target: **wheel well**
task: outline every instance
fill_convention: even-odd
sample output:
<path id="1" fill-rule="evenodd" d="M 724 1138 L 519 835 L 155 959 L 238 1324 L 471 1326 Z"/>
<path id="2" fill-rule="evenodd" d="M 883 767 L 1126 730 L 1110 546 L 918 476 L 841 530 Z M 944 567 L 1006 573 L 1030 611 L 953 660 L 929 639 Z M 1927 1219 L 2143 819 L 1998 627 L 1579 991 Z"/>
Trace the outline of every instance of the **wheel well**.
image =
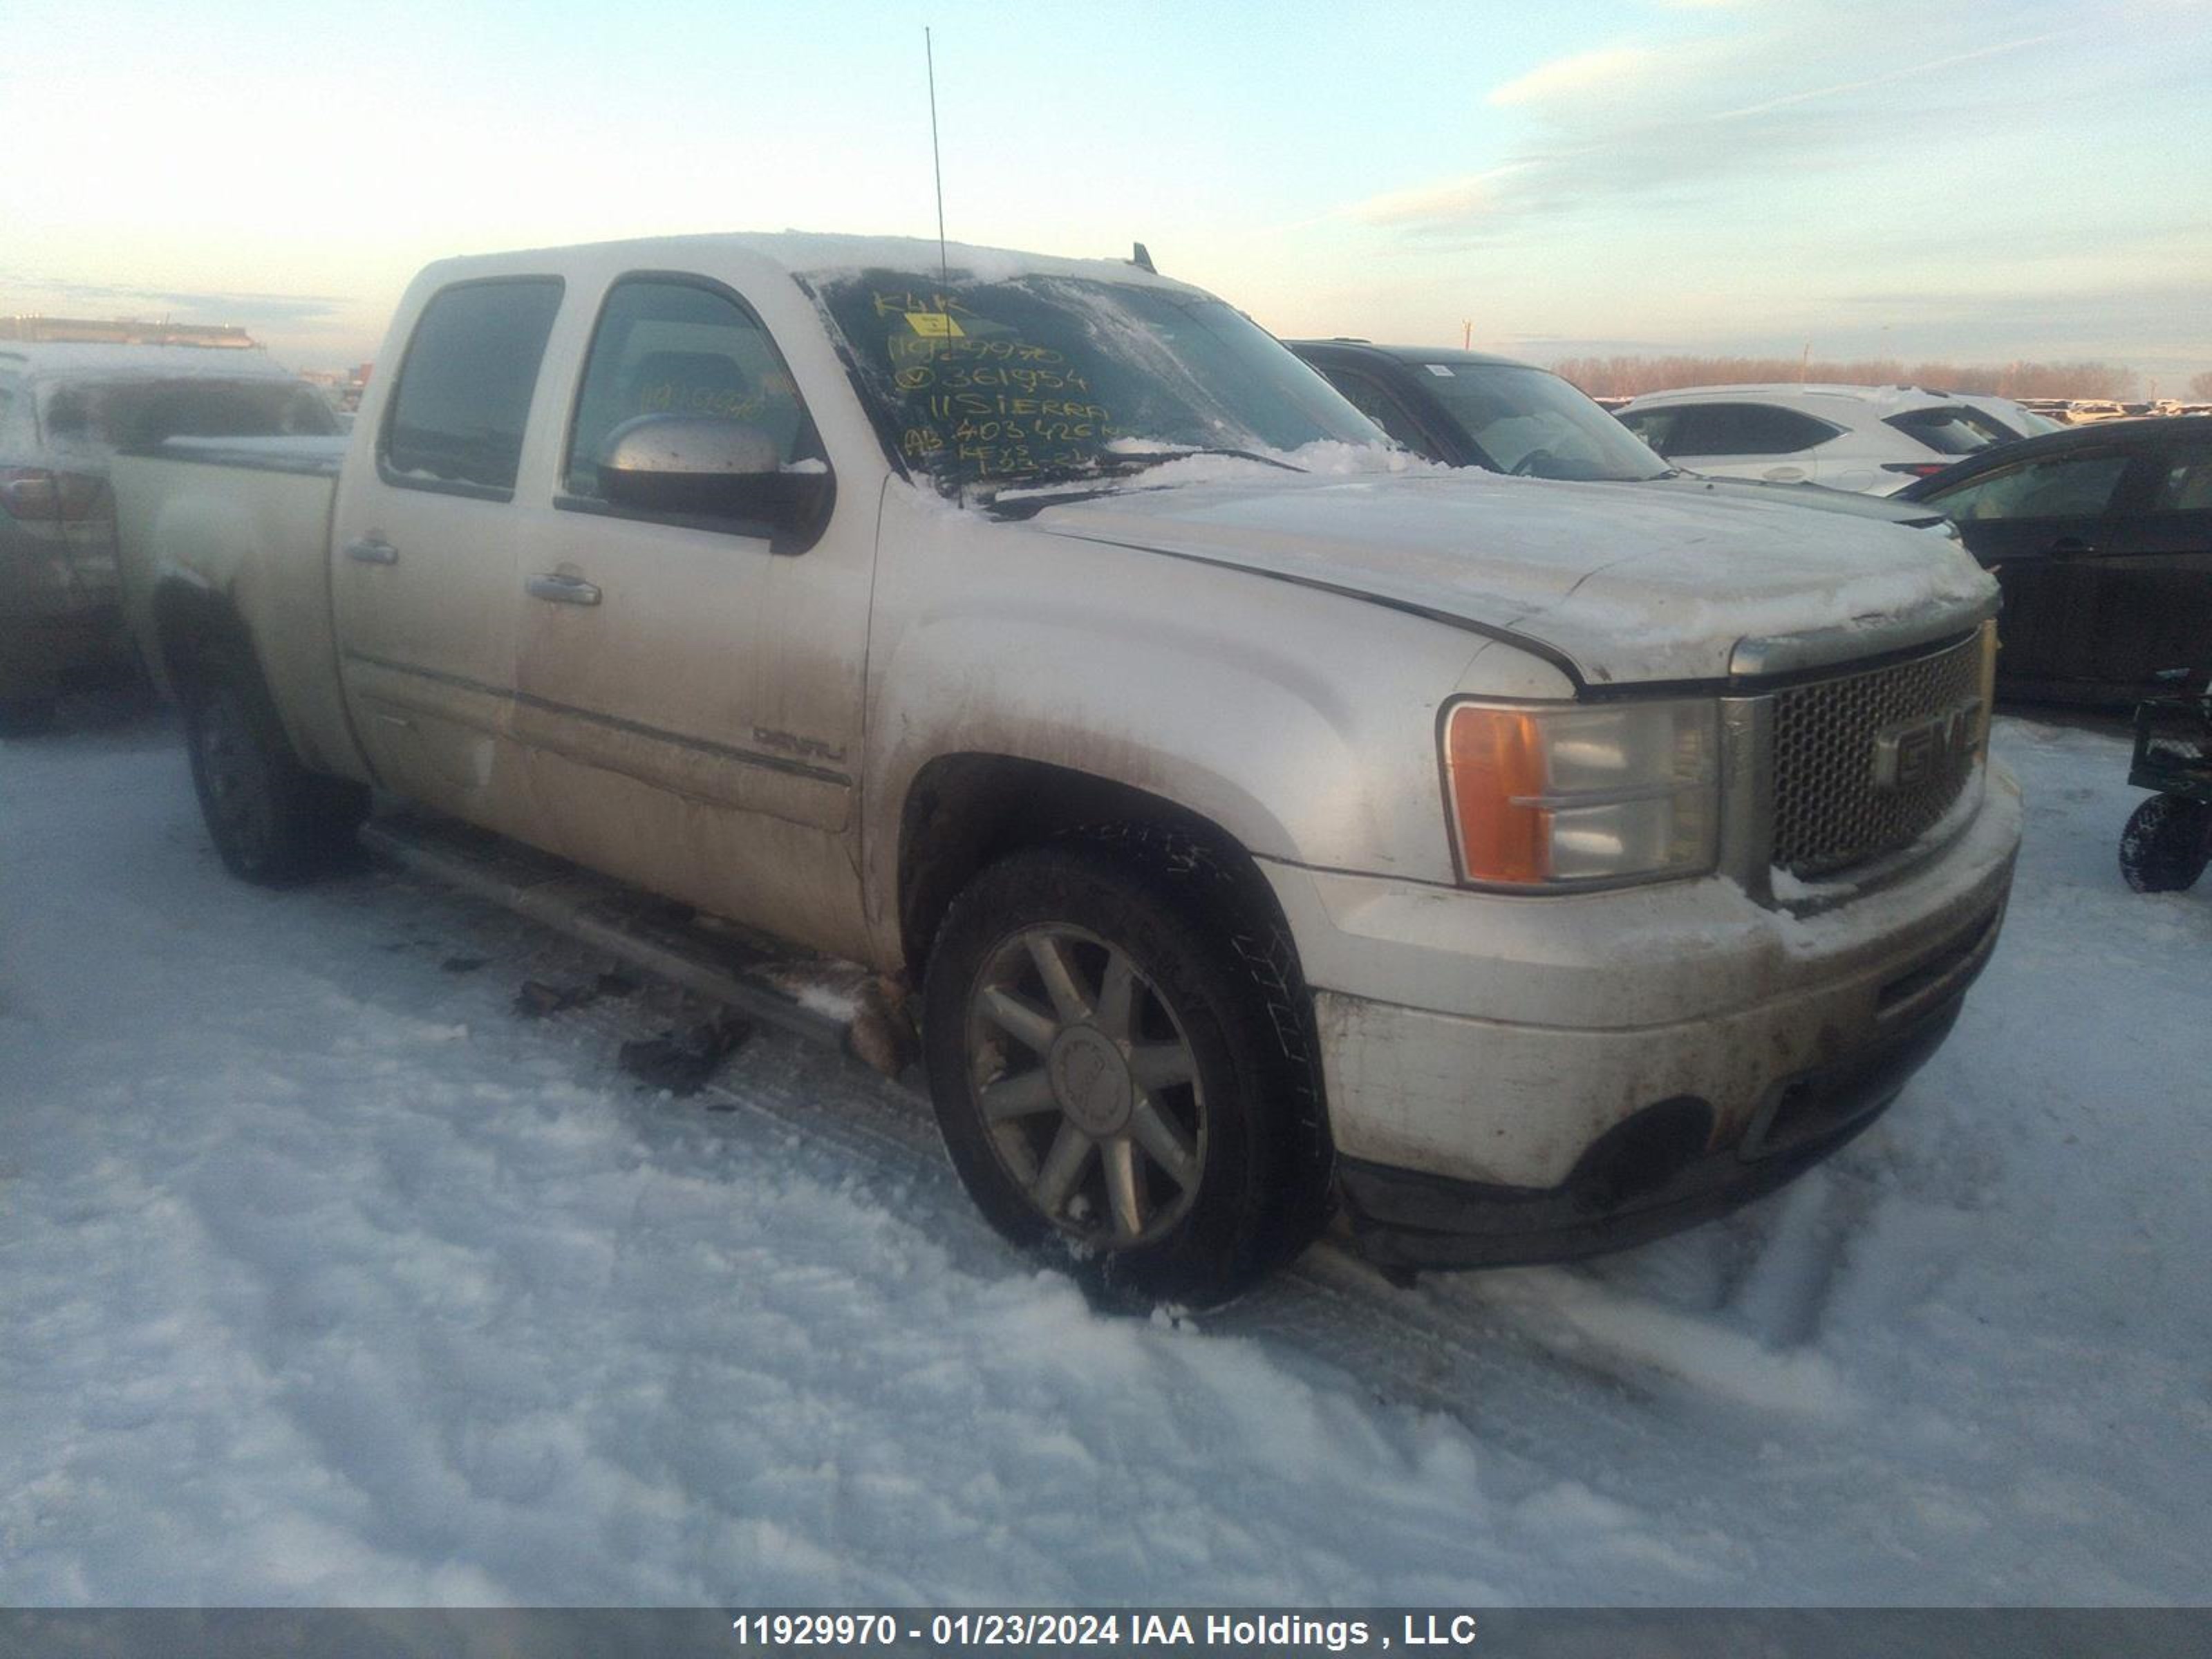
<path id="1" fill-rule="evenodd" d="M 234 607 L 222 596 L 184 582 L 171 580 L 156 590 L 153 600 L 155 631 L 162 673 L 179 695 L 185 695 L 197 682 L 201 665 L 215 653 L 234 653 L 258 666 L 249 631 Z"/>
<path id="2" fill-rule="evenodd" d="M 898 885 L 902 951 L 909 973 L 919 981 L 942 918 L 954 898 L 981 869 L 1015 850 L 1046 842 L 1083 826 L 1110 823 L 1143 823 L 1188 835 L 1246 872 L 1273 908 L 1273 892 L 1236 839 L 1208 819 L 1158 795 L 1071 769 L 1002 756 L 972 754 L 938 757 L 922 769 L 907 795 L 900 827 Z"/>

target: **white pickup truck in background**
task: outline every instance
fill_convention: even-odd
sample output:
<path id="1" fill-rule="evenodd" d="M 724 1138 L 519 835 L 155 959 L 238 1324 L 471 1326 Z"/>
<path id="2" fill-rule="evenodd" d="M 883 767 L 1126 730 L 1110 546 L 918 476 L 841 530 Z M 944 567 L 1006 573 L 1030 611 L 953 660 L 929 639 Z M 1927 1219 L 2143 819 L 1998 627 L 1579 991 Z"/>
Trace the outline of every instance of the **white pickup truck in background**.
<path id="1" fill-rule="evenodd" d="M 1227 1296 L 1305 1243 L 1334 1207 L 1376 1260 L 1404 1267 L 1537 1260 L 1636 1242 L 1784 1181 L 1869 1123 L 1944 1035 L 1998 933 L 2020 829 L 2016 790 L 1986 759 L 1995 588 L 1952 541 L 1838 516 L 1429 468 L 1397 453 L 1311 371 L 1228 305 L 1136 267 L 898 240 L 721 235 L 530 252 L 433 264 L 406 294 L 349 442 L 169 443 L 114 470 L 131 626 L 185 707 L 194 775 L 216 848 L 242 877 L 295 879 L 356 832 L 371 787 L 912 988 L 932 1093 L 954 1164 L 994 1224 L 1139 1296 Z"/>

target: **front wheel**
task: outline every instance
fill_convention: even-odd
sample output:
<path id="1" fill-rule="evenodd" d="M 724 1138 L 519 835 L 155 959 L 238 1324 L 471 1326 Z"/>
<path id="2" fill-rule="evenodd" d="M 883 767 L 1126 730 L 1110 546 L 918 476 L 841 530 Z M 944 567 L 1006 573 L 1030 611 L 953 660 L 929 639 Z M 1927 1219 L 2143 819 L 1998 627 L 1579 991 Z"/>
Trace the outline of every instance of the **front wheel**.
<path id="1" fill-rule="evenodd" d="M 2122 833 L 2119 852 L 2120 867 L 2129 887 L 2137 892 L 2182 891 L 2191 888 L 2212 860 L 2212 805 L 2165 793 L 2150 797 L 2135 810 Z"/>
<path id="2" fill-rule="evenodd" d="M 327 869 L 350 844 L 368 806 L 368 791 L 359 785 L 309 772 L 299 763 L 256 667 L 243 659 L 225 652 L 201 660 L 183 692 L 192 779 L 211 839 L 226 868 L 242 879 L 265 885 L 284 885 Z"/>
<path id="3" fill-rule="evenodd" d="M 983 872 L 957 900 L 939 933 L 927 974 L 925 1044 L 936 1112 L 953 1163 L 984 1215 L 1010 1240 L 1070 1259 L 1085 1282 L 1119 1298 L 1216 1303 L 1243 1289 L 1310 1237 L 1316 1170 L 1310 1138 L 1301 1133 L 1302 1075 L 1281 1042 L 1268 998 L 1235 945 L 1233 921 L 1176 888 L 1178 872 L 1146 865 L 1140 841 L 1115 847 L 1070 842 L 1016 854 Z"/>

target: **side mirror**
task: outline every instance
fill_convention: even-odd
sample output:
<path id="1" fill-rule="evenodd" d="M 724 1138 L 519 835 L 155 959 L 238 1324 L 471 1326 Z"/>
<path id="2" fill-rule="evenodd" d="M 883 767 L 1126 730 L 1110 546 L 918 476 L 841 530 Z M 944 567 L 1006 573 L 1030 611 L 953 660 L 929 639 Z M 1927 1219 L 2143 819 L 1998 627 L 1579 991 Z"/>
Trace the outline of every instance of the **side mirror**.
<path id="1" fill-rule="evenodd" d="M 829 502 L 832 477 L 819 463 L 800 463 L 801 471 L 784 470 L 778 445 L 760 429 L 746 423 L 717 417 L 680 414 L 644 414 L 622 423 L 610 432 L 601 444 L 596 470 L 602 496 L 611 505 L 648 512 L 752 520 L 777 530 L 807 531 L 817 525 Z"/>

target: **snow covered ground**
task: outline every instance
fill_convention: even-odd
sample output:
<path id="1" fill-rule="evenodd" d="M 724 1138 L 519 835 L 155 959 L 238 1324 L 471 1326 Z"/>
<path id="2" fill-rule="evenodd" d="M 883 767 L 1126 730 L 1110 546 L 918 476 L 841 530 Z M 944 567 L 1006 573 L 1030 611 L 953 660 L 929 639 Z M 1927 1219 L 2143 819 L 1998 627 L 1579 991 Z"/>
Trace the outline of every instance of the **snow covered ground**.
<path id="1" fill-rule="evenodd" d="M 1457 1602 L 2137 1602 L 2204 1599 L 2212 1488 L 2212 893 L 2144 898 L 2120 885 L 2112 848 L 2133 800 L 2118 737 L 2008 720 L 1997 745 L 2030 790 L 2029 838 L 2008 935 L 1951 1042 L 1881 1126 L 1798 1185 L 1722 1224 L 1589 1266 L 1428 1279 L 1401 1291 L 1327 1248 L 1261 1295 L 1200 1325 L 1111 1319 L 1006 1251 L 967 1207 L 914 1100 L 838 1058 L 760 1036 L 691 1100 L 641 1093 L 611 1065 L 616 1042 L 669 1023 L 664 994 L 611 999 L 539 1022 L 511 1011 L 522 979 L 583 980 L 599 964 L 523 923 L 374 866 L 315 890 L 271 895 L 227 880 L 204 841 L 174 730 L 161 719 L 0 745 L 0 1603 Z"/>

